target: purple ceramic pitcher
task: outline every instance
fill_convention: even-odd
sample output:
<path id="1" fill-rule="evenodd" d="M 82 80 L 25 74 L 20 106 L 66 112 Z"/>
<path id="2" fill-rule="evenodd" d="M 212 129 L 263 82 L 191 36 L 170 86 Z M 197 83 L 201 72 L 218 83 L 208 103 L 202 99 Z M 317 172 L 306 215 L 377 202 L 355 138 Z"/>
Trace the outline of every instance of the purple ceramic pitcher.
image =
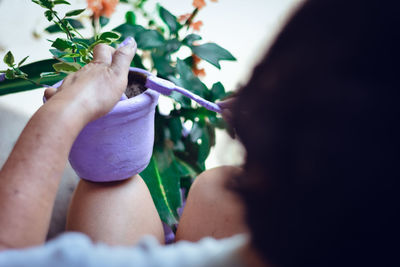
<path id="1" fill-rule="evenodd" d="M 87 180 L 97 182 L 108 182 L 121 180 L 129 178 L 145 169 L 149 162 L 152 154 L 154 139 L 154 122 L 155 108 L 158 102 L 159 93 L 152 90 L 146 90 L 145 92 L 129 99 L 121 99 L 108 114 L 96 120 L 91 122 L 80 132 L 71 149 L 69 156 L 69 160 L 72 167 L 80 178 Z M 140 69 L 130 68 L 134 71 L 147 72 Z M 61 82 L 55 85 L 55 87 L 60 86 Z"/>

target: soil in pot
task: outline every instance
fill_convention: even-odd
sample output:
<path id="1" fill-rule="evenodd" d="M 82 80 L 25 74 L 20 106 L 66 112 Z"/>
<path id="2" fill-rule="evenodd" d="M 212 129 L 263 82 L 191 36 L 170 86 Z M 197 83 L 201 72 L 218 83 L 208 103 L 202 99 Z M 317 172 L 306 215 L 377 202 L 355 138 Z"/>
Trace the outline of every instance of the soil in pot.
<path id="1" fill-rule="evenodd" d="M 135 80 L 134 76 L 132 72 L 129 72 L 128 79 L 128 85 L 126 89 L 125 94 L 128 98 L 131 98 L 140 94 L 147 90 L 147 88 L 145 87 L 140 83 L 136 80 Z"/>

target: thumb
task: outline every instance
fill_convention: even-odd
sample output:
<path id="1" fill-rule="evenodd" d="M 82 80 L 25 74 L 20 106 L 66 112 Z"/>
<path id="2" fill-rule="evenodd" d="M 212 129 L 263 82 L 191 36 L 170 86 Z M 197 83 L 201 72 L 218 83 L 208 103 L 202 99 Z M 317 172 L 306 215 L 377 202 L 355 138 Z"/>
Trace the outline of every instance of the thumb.
<path id="1" fill-rule="evenodd" d="M 129 69 L 131 61 L 132 61 L 135 54 L 136 53 L 137 45 L 135 41 L 132 37 L 128 37 L 123 41 L 119 47 L 114 53 L 113 55 L 111 67 L 116 74 L 118 75 L 122 75 L 127 76 L 128 74 Z"/>
<path id="2" fill-rule="evenodd" d="M 54 88 L 47 88 L 44 93 L 44 96 L 46 100 L 50 100 L 49 99 L 56 94 L 57 90 Z"/>

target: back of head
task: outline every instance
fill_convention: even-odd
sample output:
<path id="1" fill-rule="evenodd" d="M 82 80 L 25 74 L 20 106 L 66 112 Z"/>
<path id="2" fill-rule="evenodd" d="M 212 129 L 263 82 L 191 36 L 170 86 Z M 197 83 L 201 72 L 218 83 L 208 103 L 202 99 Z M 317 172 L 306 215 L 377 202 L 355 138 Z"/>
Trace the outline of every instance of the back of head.
<path id="1" fill-rule="evenodd" d="M 395 1 L 310 0 L 305 3 L 285 27 L 266 56 L 256 68 L 250 81 L 241 91 L 235 114 L 237 132 L 247 151 L 245 167 L 246 175 L 238 178 L 238 190 L 247 208 L 247 220 L 252 233 L 253 244 L 268 262 L 277 266 L 361 266 L 372 263 L 378 263 L 380 267 L 394 265 L 396 237 L 398 232 L 400 161 L 400 133 L 398 125 L 400 110 L 399 54 L 400 44 L 400 17 L 397 13 Z"/>

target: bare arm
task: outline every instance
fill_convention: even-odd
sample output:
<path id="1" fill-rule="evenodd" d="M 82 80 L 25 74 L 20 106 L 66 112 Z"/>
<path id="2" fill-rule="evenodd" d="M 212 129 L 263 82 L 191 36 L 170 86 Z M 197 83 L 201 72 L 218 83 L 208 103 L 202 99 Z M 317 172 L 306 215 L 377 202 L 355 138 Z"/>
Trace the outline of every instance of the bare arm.
<path id="1" fill-rule="evenodd" d="M 74 140 L 84 126 L 89 122 L 107 113 L 115 104 L 122 94 L 126 86 L 128 69 L 136 48 L 134 40 L 116 51 L 110 47 L 101 44 L 95 48 L 93 61 L 78 72 L 67 77 L 57 94 L 38 110 L 27 124 L 9 157 L 0 172 L 0 249 L 25 247 L 42 243 L 45 239 L 49 224 L 51 213 L 62 172 L 65 166 L 69 152 Z"/>

